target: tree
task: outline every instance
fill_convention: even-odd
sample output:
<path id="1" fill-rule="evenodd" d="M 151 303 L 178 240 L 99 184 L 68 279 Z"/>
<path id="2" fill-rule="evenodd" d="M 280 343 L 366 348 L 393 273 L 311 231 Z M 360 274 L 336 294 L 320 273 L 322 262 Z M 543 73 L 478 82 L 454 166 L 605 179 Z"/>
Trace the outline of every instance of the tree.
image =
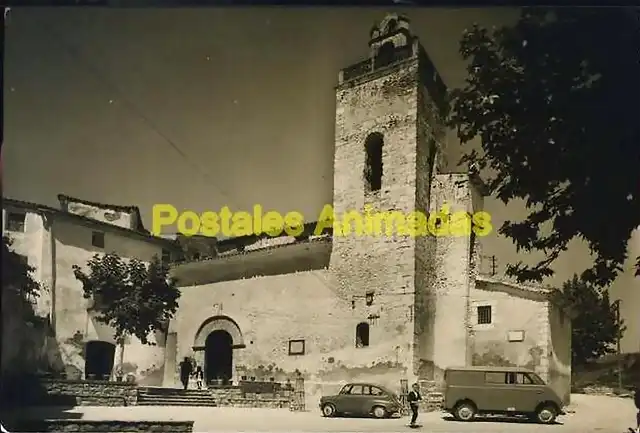
<path id="1" fill-rule="evenodd" d="M 606 354 L 615 352 L 615 344 L 618 338 L 621 338 L 625 330 L 623 321 L 617 322 L 616 306 L 611 304 L 607 290 L 598 290 L 595 286 L 580 280 L 577 274 L 572 279 L 564 283 L 562 290 L 563 298 L 574 313 L 572 324 L 572 362 L 576 365 L 583 365 L 589 361 L 596 359 Z"/>
<path id="2" fill-rule="evenodd" d="M 74 275 L 82 284 L 85 298 L 94 300 L 93 310 L 99 322 L 109 325 L 114 329 L 115 340 L 120 347 L 119 367 L 123 365 L 124 347 L 126 336 L 136 336 L 143 344 L 154 345 L 148 338 L 150 333 L 157 331 L 167 332 L 166 326 L 177 310 L 180 293 L 176 285 L 176 280 L 168 276 L 170 268 L 155 256 L 148 266 L 136 259 L 126 261 L 114 254 L 100 255 L 96 254 L 87 262 L 88 274 L 77 265 L 73 266 Z"/>
<path id="3" fill-rule="evenodd" d="M 475 26 L 464 34 L 460 44 L 460 53 L 468 63 L 468 77 L 464 88 L 453 90 L 449 124 L 456 129 L 463 145 L 479 136 L 482 151 L 468 151 L 462 161 L 486 171 L 489 189 L 505 203 L 517 198 L 525 200 L 529 213 L 525 221 L 505 223 L 498 231 L 512 240 L 519 251 L 543 251 L 547 257 L 532 267 L 521 262 L 508 265 L 507 274 L 521 281 L 539 281 L 554 274 L 550 266 L 574 237 L 584 239 L 595 257 L 593 265 L 580 278 L 601 288 L 608 286 L 621 270 L 628 253 L 627 244 L 633 230 L 640 225 L 640 201 L 638 197 L 640 182 L 640 156 L 638 110 L 640 64 L 638 60 L 638 9 L 610 8 L 562 8 L 557 10 L 525 9 L 516 25 L 491 31 Z M 636 265 L 640 275 L 640 257 Z"/>
<path id="4" fill-rule="evenodd" d="M 35 269 L 28 264 L 21 255 L 17 254 L 12 248 L 13 240 L 7 236 L 3 236 L 2 241 L 2 289 L 4 293 L 11 292 L 18 294 L 26 301 L 30 298 L 37 298 L 43 288 L 40 283 L 33 278 L 33 273 Z"/>

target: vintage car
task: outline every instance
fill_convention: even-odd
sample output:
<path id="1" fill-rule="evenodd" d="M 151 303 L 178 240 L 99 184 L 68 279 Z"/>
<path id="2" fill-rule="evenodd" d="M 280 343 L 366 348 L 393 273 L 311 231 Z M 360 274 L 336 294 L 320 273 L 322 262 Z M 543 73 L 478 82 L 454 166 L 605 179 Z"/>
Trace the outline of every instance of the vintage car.
<path id="1" fill-rule="evenodd" d="M 337 395 L 325 396 L 321 397 L 319 406 L 324 417 L 329 417 L 340 415 L 372 415 L 377 418 L 385 418 L 397 413 L 402 409 L 402 404 L 399 400 L 396 394 L 382 386 L 368 383 L 351 383 L 344 386 Z"/>

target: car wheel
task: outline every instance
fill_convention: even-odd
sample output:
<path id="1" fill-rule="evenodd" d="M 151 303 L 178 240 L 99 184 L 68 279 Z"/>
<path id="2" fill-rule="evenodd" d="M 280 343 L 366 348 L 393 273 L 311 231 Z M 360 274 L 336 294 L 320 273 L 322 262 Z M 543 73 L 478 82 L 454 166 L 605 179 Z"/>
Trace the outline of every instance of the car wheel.
<path id="1" fill-rule="evenodd" d="M 322 408 L 321 408 L 323 416 L 327 417 L 331 417 L 335 416 L 336 412 L 336 409 L 334 405 L 329 403 L 322 406 Z"/>
<path id="2" fill-rule="evenodd" d="M 462 421 L 469 421 L 473 420 L 476 414 L 476 408 L 472 403 L 468 402 L 462 402 L 457 405 L 454 410 L 454 416 L 457 420 Z"/>
<path id="3" fill-rule="evenodd" d="M 374 417 L 379 418 L 384 418 L 387 416 L 387 412 L 385 408 L 380 406 L 375 406 L 377 407 L 374 407 L 372 412 L 373 412 Z"/>
<path id="4" fill-rule="evenodd" d="M 540 407 L 536 412 L 536 419 L 539 423 L 546 424 L 551 424 L 555 422 L 557 415 L 557 411 L 554 406 L 549 405 L 545 405 Z"/>

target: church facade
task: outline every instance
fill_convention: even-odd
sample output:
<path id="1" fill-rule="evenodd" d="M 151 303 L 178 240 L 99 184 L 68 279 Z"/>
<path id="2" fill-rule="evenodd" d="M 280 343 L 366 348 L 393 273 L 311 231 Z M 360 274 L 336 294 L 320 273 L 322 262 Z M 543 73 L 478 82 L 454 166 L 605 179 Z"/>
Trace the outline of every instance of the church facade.
<path id="1" fill-rule="evenodd" d="M 176 364 L 187 355 L 204 367 L 207 378 L 277 380 L 299 374 L 306 377 L 310 394 L 326 392 L 347 380 L 373 381 L 398 389 L 400 379 L 442 381 L 444 368 L 476 364 L 521 365 L 536 369 L 568 400 L 570 377 L 570 322 L 542 289 L 522 286 L 478 275 L 479 244 L 469 221 L 467 231 L 456 236 L 340 236 L 310 231 L 298 237 L 248 237 L 220 241 L 192 238 L 185 241 L 186 261 L 175 265 L 173 271 L 183 287 L 179 312 L 171 324 L 166 344 L 165 386 L 177 384 Z M 404 17 L 391 14 L 372 29 L 367 59 L 340 72 L 336 95 L 334 178 L 334 211 L 339 215 L 369 207 L 379 211 L 432 212 L 446 206 L 471 215 L 483 209 L 483 185 L 472 173 L 446 173 L 443 155 L 445 129 L 443 122 L 446 88 Z M 449 223 L 441 219 L 436 225 Z"/>

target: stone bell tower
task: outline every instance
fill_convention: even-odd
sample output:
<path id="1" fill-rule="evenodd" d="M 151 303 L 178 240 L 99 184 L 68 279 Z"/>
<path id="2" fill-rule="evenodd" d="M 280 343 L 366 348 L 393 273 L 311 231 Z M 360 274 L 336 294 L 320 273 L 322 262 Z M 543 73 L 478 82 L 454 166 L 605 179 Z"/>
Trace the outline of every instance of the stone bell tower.
<path id="1" fill-rule="evenodd" d="M 445 108 L 445 86 L 416 37 L 411 32 L 408 18 L 391 13 L 372 27 L 370 34 L 368 57 L 340 72 L 336 95 L 335 153 L 334 160 L 334 210 L 337 217 L 354 210 L 362 212 L 366 205 L 378 211 L 399 211 L 406 215 L 414 211 L 429 212 L 431 180 L 439 148 L 443 145 L 445 133 L 442 118 Z M 336 235 L 334 230 L 333 249 L 330 268 L 339 284 L 339 295 L 353 304 L 353 324 L 375 317 L 370 333 L 371 344 L 377 341 L 404 353 L 399 362 L 410 376 L 418 375 L 422 365 L 433 361 L 433 338 L 429 320 L 434 314 L 435 305 L 428 287 L 429 274 L 433 275 L 433 238 L 427 237 Z"/>

